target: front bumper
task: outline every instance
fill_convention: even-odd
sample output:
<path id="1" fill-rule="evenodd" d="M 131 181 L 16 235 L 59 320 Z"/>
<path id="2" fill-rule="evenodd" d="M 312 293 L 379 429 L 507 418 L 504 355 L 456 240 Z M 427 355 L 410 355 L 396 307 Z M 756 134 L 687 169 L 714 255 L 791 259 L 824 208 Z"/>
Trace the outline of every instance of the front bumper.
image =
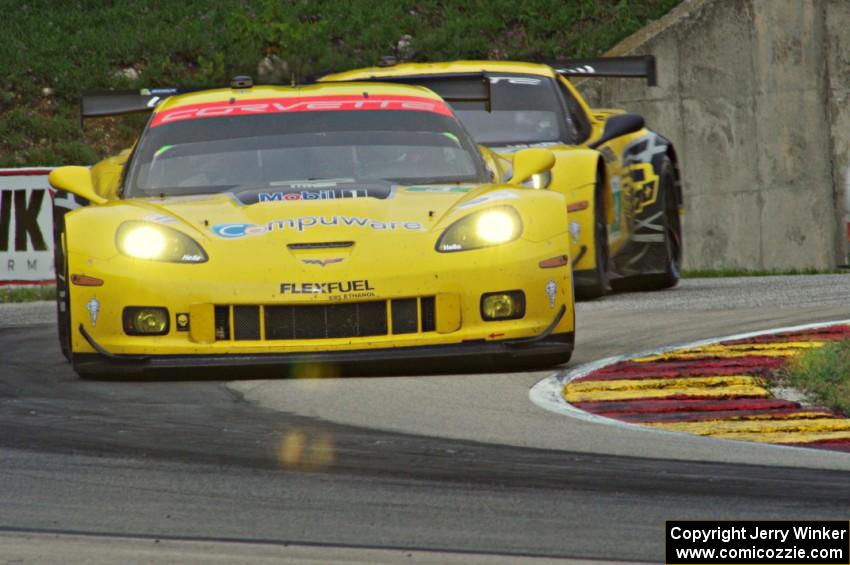
<path id="1" fill-rule="evenodd" d="M 104 350 L 116 356 L 142 358 L 191 359 L 259 358 L 322 355 L 334 353 L 380 352 L 460 345 L 482 341 L 506 342 L 540 336 L 563 306 L 567 310 L 551 334 L 573 333 L 573 295 L 570 265 L 542 268 L 537 264 L 564 253 L 569 244 L 565 234 L 543 242 L 516 241 L 502 248 L 438 255 L 430 251 L 404 257 L 377 252 L 355 251 L 343 261 L 320 266 L 290 259 L 276 263 L 249 257 L 220 257 L 205 264 L 189 265 L 135 261 L 121 256 L 99 259 L 73 253 L 69 255 L 70 273 L 100 278 L 102 286 L 70 286 L 71 306 L 72 352 L 81 358 L 99 352 L 77 329 L 81 326 Z M 128 307 L 167 307 L 171 327 L 164 336 L 129 336 L 122 325 L 122 311 Z M 485 293 L 520 290 L 525 293 L 525 314 L 523 318 L 484 322 L 479 305 Z M 341 310 L 334 305 L 379 303 L 381 328 L 340 333 L 331 322 Z M 323 322 L 327 333 L 293 333 L 292 328 L 306 327 L 293 309 L 291 327 L 284 327 L 286 317 L 279 314 L 289 308 L 322 312 L 322 307 L 329 307 Z M 420 314 L 406 319 L 407 331 L 397 331 L 396 307 L 406 303 Z M 238 318 L 237 311 L 250 314 L 251 324 L 248 332 Z M 188 315 L 189 328 L 179 331 L 178 316 Z M 371 308 L 362 319 L 357 313 L 358 325 L 365 319 L 375 321 Z M 305 292 L 318 287 L 332 292 Z M 348 295 L 339 290 L 352 286 Z"/>
<path id="2" fill-rule="evenodd" d="M 135 378 L 151 375 L 178 376 L 182 378 L 197 375 L 225 378 L 341 375 L 350 372 L 403 370 L 407 372 L 425 373 L 450 369 L 460 371 L 543 368 L 568 361 L 574 348 L 574 332 L 551 334 L 565 312 L 563 308 L 548 329 L 534 338 L 495 341 L 475 340 L 449 345 L 403 347 L 349 351 L 336 351 L 315 353 L 191 355 L 114 355 L 92 342 L 98 354 L 74 354 L 73 362 L 76 372 L 87 377 L 112 377 Z"/>

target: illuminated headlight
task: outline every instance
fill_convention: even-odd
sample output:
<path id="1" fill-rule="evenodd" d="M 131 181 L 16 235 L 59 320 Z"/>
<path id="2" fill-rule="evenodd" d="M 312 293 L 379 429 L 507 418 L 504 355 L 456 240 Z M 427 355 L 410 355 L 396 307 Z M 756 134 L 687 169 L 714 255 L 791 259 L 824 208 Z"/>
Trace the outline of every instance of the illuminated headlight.
<path id="1" fill-rule="evenodd" d="M 125 255 L 138 259 L 172 262 L 191 263 L 200 263 L 205 262 L 209 259 L 200 245 L 188 236 L 174 229 L 150 223 L 137 221 L 130 221 L 122 224 L 117 231 L 116 244 L 119 251 Z"/>
<path id="2" fill-rule="evenodd" d="M 552 176 L 550 171 L 545 171 L 545 172 L 538 174 L 533 175 L 525 181 L 521 183 L 521 185 L 530 188 L 539 189 L 543 189 L 548 187 L 551 182 Z"/>
<path id="3" fill-rule="evenodd" d="M 441 252 L 450 252 L 468 250 L 497 245 L 509 242 L 518 238 L 522 231 L 522 223 L 518 214 L 513 208 L 504 207 L 490 209 L 470 215 L 456 222 L 446 229 L 438 241 L 436 249 Z"/>

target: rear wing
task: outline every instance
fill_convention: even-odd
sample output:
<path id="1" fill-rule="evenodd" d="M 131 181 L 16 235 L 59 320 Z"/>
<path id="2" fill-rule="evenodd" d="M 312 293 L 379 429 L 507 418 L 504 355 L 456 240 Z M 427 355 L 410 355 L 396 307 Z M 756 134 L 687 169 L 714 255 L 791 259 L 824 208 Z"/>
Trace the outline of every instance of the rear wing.
<path id="1" fill-rule="evenodd" d="M 473 72 L 471 73 L 435 74 L 427 74 L 408 76 L 386 76 L 357 79 L 356 82 L 367 82 L 396 83 L 426 87 L 436 93 L 444 100 L 450 104 L 457 103 L 481 103 L 488 113 L 492 108 L 491 83 L 487 72 Z"/>
<path id="2" fill-rule="evenodd" d="M 159 89 L 144 89 L 133 91 L 105 91 L 85 93 L 81 96 L 81 118 L 85 118 L 109 116 L 141 112 L 150 112 L 164 99 L 177 94 L 188 91 L 181 91 L 175 88 L 163 88 Z"/>
<path id="3" fill-rule="evenodd" d="M 547 62 L 557 73 L 563 76 L 603 77 L 646 78 L 647 86 L 657 86 L 656 59 L 651 55 L 570 59 L 553 62 Z"/>
<path id="4" fill-rule="evenodd" d="M 217 87 L 189 88 L 185 89 L 177 88 L 148 88 L 137 90 L 126 90 L 120 91 L 114 90 L 85 93 L 81 96 L 81 119 L 153 111 L 157 105 L 165 99 L 171 96 L 216 88 L 228 88 L 219 86 Z M 246 76 L 236 76 L 230 81 L 229 89 L 247 89 L 252 88 L 253 82 L 251 78 Z"/>

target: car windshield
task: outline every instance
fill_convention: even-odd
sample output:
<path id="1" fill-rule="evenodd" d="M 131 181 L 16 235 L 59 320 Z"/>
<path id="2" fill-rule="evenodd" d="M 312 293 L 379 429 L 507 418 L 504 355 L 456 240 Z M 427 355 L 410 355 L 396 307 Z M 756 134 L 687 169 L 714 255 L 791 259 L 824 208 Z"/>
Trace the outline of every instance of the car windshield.
<path id="1" fill-rule="evenodd" d="M 491 88 L 492 111 L 488 112 L 475 103 L 457 102 L 453 103 L 456 114 L 477 142 L 486 145 L 502 145 L 553 142 L 563 139 L 564 135 L 563 129 L 565 121 L 562 117 L 561 107 L 551 81 L 542 77 L 508 76 L 490 76 Z"/>
<path id="2" fill-rule="evenodd" d="M 362 111 L 316 111 L 190 119 L 159 124 L 146 130 L 135 153 L 125 186 L 124 197 L 228 192 L 240 187 L 270 187 L 293 181 L 325 179 L 378 180 L 406 183 L 486 182 L 484 163 L 469 137 L 454 117 L 425 112 L 384 110 Z"/>

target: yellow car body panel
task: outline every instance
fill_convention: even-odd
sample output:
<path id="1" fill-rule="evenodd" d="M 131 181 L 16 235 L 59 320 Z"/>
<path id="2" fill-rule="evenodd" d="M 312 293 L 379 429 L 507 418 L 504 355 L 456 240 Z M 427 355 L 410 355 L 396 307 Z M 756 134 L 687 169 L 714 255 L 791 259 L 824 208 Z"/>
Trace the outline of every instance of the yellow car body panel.
<path id="1" fill-rule="evenodd" d="M 70 354 L 81 374 L 107 374 L 116 367 L 142 371 L 155 367 L 174 368 L 199 365 L 238 367 L 243 363 L 309 362 L 310 355 L 327 355 L 316 360 L 335 363 L 335 354 L 377 352 L 367 359 L 397 358 L 399 354 L 439 356 L 444 346 L 451 348 L 453 358 L 498 353 L 487 344 L 533 363 L 535 352 L 569 358 L 575 328 L 572 280 L 569 260 L 570 238 L 563 195 L 507 184 L 500 178 L 491 183 L 393 184 L 387 198 L 362 197 L 342 199 L 242 201 L 234 192 L 124 198 L 116 182 L 122 166 L 129 166 L 125 154 L 92 167 L 92 188 L 108 201 L 65 213 L 62 232 L 69 299 Z M 336 96 L 414 96 L 442 102 L 434 93 L 419 87 L 369 84 L 320 85 L 303 88 L 263 87 L 241 90 L 224 89 L 171 97 L 159 105 L 149 123 L 201 107 L 224 113 L 231 99 L 242 101 L 311 99 L 317 113 Z M 439 237 L 456 222 L 488 210 L 510 207 L 521 222 L 521 236 L 507 243 L 463 251 L 437 252 Z M 182 233 L 200 246 L 209 260 L 195 263 L 171 262 L 131 257 L 121 251 L 116 236 L 128 221 Z M 292 311 L 295 317 L 324 311 L 326 330 L 334 310 L 349 307 L 384 320 L 386 331 L 368 335 L 316 335 L 300 338 L 297 326 L 285 340 L 278 333 L 282 308 L 325 308 Z M 128 335 L 124 310 L 131 307 L 167 308 L 170 329 L 163 335 Z M 483 320 L 482 294 L 519 290 L 524 296 L 525 312 L 519 319 Z M 58 168 L 50 178 L 57 187 L 74 192 L 67 178 L 78 184 L 83 195 L 86 183 Z M 416 310 L 415 327 L 395 327 L 403 307 Z M 244 319 L 254 320 L 249 331 L 240 329 Z M 505 159 L 485 152 L 492 163 Z M 555 337 L 559 343 L 537 343 Z"/>
<path id="2" fill-rule="evenodd" d="M 519 62 L 497 61 L 456 61 L 434 63 L 410 63 L 359 69 L 326 75 L 319 80 L 323 82 L 378 80 L 383 79 L 401 81 L 406 78 L 459 76 L 485 73 L 488 77 L 503 73 L 509 76 L 540 77 L 551 81 L 563 90 L 562 96 L 575 106 L 571 111 L 586 120 L 587 131 L 585 137 L 573 143 L 545 143 L 556 155 L 559 161 L 571 161 L 573 166 L 555 166 L 548 189 L 565 194 L 570 210 L 571 250 L 577 286 L 581 287 L 583 275 L 597 269 L 597 255 L 591 251 L 596 247 L 594 225 L 595 221 L 593 181 L 584 180 L 600 166 L 604 171 L 603 190 L 604 214 L 608 230 L 607 245 L 610 251 L 612 277 L 625 277 L 654 272 L 660 268 L 658 260 L 646 260 L 659 245 L 653 238 L 658 228 L 651 219 L 659 210 L 650 208 L 658 202 L 661 160 L 666 154 L 675 169 L 675 204 L 681 214 L 681 191 L 672 144 L 647 128 L 609 140 L 593 150 L 587 148 L 602 136 L 608 119 L 625 111 L 616 109 L 591 109 L 571 83 L 548 65 Z M 494 147 L 489 148 L 508 158 L 521 146 Z M 573 157 L 574 151 L 592 151 L 593 158 Z M 638 150 L 645 142 L 651 146 L 646 150 Z M 647 233 L 637 234 L 643 228 Z"/>

